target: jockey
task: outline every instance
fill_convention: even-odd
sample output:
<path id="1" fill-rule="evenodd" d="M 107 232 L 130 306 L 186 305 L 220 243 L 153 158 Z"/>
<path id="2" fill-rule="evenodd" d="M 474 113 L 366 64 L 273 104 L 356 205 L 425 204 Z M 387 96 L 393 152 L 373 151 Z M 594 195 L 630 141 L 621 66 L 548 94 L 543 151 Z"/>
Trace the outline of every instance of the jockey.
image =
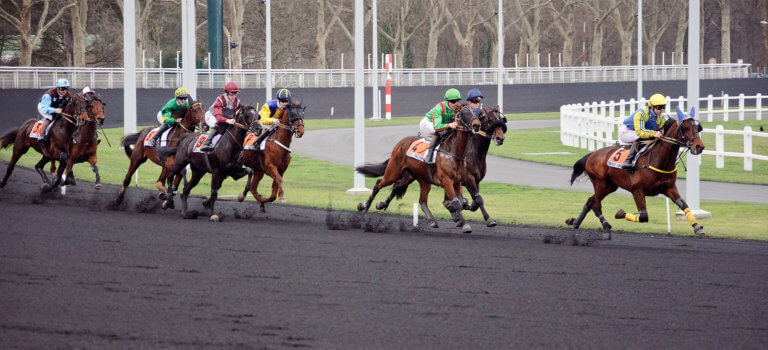
<path id="1" fill-rule="evenodd" d="M 223 132 L 227 128 L 227 124 L 234 124 L 235 122 L 234 116 L 241 108 L 240 100 L 236 97 L 240 90 L 238 85 L 234 82 L 229 82 L 225 84 L 224 93 L 217 97 L 211 108 L 206 113 L 208 118 L 208 113 L 215 118 L 216 124 L 209 130 L 204 144 L 200 149 L 204 151 L 209 151 L 212 149 L 211 144 L 214 137 L 218 134 Z"/>
<path id="2" fill-rule="evenodd" d="M 425 161 L 432 164 L 431 157 L 433 152 L 446 130 L 456 128 L 457 124 L 454 120 L 454 109 L 463 107 L 459 102 L 461 99 L 460 93 L 455 87 L 447 90 L 444 96 L 444 101 L 437 104 L 427 113 L 420 123 L 420 134 L 423 136 L 432 136 L 431 144 L 425 156 Z"/>
<path id="3" fill-rule="evenodd" d="M 626 118 L 619 127 L 619 138 L 621 142 L 632 144 L 630 152 L 621 168 L 627 169 L 634 167 L 634 159 L 638 151 L 639 146 L 636 141 L 639 139 L 657 138 L 662 136 L 662 132 L 658 131 L 664 123 L 663 112 L 666 107 L 666 100 L 664 96 L 658 93 L 651 96 L 646 107 L 642 107 Z"/>
<path id="4" fill-rule="evenodd" d="M 94 94 L 95 96 L 95 91 L 90 88 L 89 86 L 85 86 L 82 90 L 82 95 L 85 96 L 89 94 Z"/>
<path id="5" fill-rule="evenodd" d="M 57 80 L 56 86 L 44 93 L 38 105 L 38 112 L 44 119 L 43 132 L 44 132 L 42 141 L 47 142 L 49 138 L 48 126 L 54 121 L 58 119 L 58 117 L 63 110 L 63 107 L 67 105 L 73 97 L 69 91 L 70 84 L 68 80 L 63 78 Z"/>
<path id="6" fill-rule="evenodd" d="M 280 89 L 276 94 L 275 99 L 269 101 L 264 104 L 260 112 L 260 121 L 262 125 L 279 125 L 279 120 L 274 117 L 278 110 L 286 110 L 287 106 L 291 99 L 291 92 L 287 89 Z"/>
<path id="7" fill-rule="evenodd" d="M 482 100 L 484 97 L 479 89 L 475 88 L 469 91 L 466 98 L 467 104 L 470 107 L 480 112 L 482 111 L 481 106 L 482 108 Z"/>
<path id="8" fill-rule="evenodd" d="M 170 99 L 161 109 L 158 113 L 158 117 L 162 123 L 159 129 L 155 134 L 150 141 L 151 147 L 154 147 L 161 134 L 177 122 L 177 120 L 173 117 L 173 113 L 185 107 L 190 107 L 189 100 L 190 96 L 188 90 L 183 87 L 178 87 L 174 93 L 174 98 Z"/>

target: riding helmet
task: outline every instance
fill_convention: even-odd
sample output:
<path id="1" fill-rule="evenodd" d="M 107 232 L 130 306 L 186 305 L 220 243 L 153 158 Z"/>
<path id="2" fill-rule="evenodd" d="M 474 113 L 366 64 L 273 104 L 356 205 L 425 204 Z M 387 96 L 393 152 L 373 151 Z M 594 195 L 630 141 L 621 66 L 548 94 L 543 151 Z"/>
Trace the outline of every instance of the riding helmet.
<path id="1" fill-rule="evenodd" d="M 648 102 L 649 107 L 662 106 L 666 106 L 667 103 L 665 97 L 662 95 L 657 93 L 651 96 Z"/>
<path id="2" fill-rule="evenodd" d="M 70 84 L 68 80 L 64 78 L 61 78 L 57 80 L 56 87 L 59 88 L 69 88 L 70 86 Z"/>
<path id="3" fill-rule="evenodd" d="M 275 96 L 277 100 L 290 100 L 291 98 L 291 92 L 287 89 L 283 88 L 278 91 Z"/>
<path id="4" fill-rule="evenodd" d="M 466 99 L 468 101 L 474 98 L 484 98 L 484 97 L 480 91 L 479 89 L 473 88 L 475 89 L 471 89 L 468 93 Z"/>
<path id="5" fill-rule="evenodd" d="M 238 85 L 234 82 L 229 82 L 225 84 L 224 91 L 228 93 L 231 92 L 239 92 L 240 90 Z"/>
<path id="6" fill-rule="evenodd" d="M 182 97 L 189 98 L 189 92 L 186 88 L 182 87 L 180 87 L 176 89 L 174 95 L 177 98 Z"/>
<path id="7" fill-rule="evenodd" d="M 456 88 L 451 88 L 446 91 L 444 98 L 447 101 L 461 100 L 461 96 L 459 90 L 455 89 Z"/>

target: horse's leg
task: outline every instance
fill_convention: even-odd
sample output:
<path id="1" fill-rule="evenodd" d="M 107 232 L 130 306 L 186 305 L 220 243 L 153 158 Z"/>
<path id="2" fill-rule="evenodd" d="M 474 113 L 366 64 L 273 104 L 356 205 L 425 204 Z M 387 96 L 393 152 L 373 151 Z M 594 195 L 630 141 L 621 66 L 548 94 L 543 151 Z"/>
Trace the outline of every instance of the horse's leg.
<path id="1" fill-rule="evenodd" d="M 138 154 L 135 150 L 131 158 L 128 170 L 125 176 L 121 187 L 117 196 L 114 201 L 114 205 L 119 205 L 123 200 L 125 192 L 129 186 L 132 176 L 135 172 L 148 158 L 142 154 Z"/>
<path id="2" fill-rule="evenodd" d="M 376 207 L 379 210 L 386 210 L 393 199 L 400 193 L 404 193 L 409 185 L 415 181 L 414 177 L 409 174 L 411 173 L 404 172 L 399 179 L 395 183 L 392 190 L 388 196 L 384 201 L 378 203 Z"/>
<path id="3" fill-rule="evenodd" d="M 66 171 L 67 177 L 65 185 L 69 185 L 76 186 L 77 183 L 73 172 L 73 168 L 75 161 L 71 148 L 66 151 L 67 156 L 65 160 L 62 153 L 62 161 L 66 161 Z"/>
<path id="4" fill-rule="evenodd" d="M 648 216 L 646 208 L 645 192 L 641 189 L 632 190 L 632 194 L 636 204 L 638 210 L 638 214 L 626 213 L 622 208 L 616 213 L 615 218 L 620 219 L 624 219 L 631 222 L 648 222 Z"/>
<path id="5" fill-rule="evenodd" d="M 49 184 L 43 184 L 40 188 L 44 191 L 50 192 L 51 191 L 61 184 L 62 184 L 62 178 L 63 174 L 66 169 L 66 167 L 60 165 L 58 168 L 54 178 L 53 183 Z"/>
<path id="6" fill-rule="evenodd" d="M 609 233 L 607 239 L 611 239 L 610 231 L 612 227 L 605 218 L 602 213 L 602 201 L 608 194 L 612 193 L 618 189 L 617 185 L 611 182 L 603 185 L 599 190 L 596 187 L 596 191 L 593 197 L 594 201 L 592 207 L 593 212 L 600 221 L 604 231 Z"/>
<path id="7" fill-rule="evenodd" d="M 269 198 L 265 198 L 262 196 L 258 196 L 257 200 L 262 203 L 273 202 L 277 197 L 278 192 L 282 187 L 282 176 L 274 165 L 269 165 L 266 170 L 266 174 L 273 178 L 272 186 L 272 190 L 271 194 Z"/>
<path id="8" fill-rule="evenodd" d="M 248 188 L 252 194 L 255 199 L 257 199 L 261 196 L 258 192 L 258 186 L 260 182 L 264 175 L 264 173 L 260 171 L 255 171 L 253 178 L 249 184 Z"/>
<path id="9" fill-rule="evenodd" d="M 90 164 L 95 177 L 95 187 L 96 189 L 100 189 L 102 185 L 100 181 L 100 177 L 97 165 L 97 155 L 94 151 L 88 158 L 88 161 Z"/>
<path id="10" fill-rule="evenodd" d="M 44 182 L 45 183 L 50 185 L 50 181 L 44 169 L 45 164 L 49 162 L 49 160 L 47 157 L 43 156 L 39 162 L 35 165 L 35 169 L 38 174 Z M 51 162 L 51 166 L 50 168 L 52 173 L 55 172 L 56 167 L 55 166 L 55 161 L 50 160 Z"/>
<path id="11" fill-rule="evenodd" d="M 161 168 L 161 172 L 156 182 L 156 187 L 160 192 L 158 198 L 165 201 L 168 197 L 169 191 L 165 184 L 165 183 L 169 176 L 170 170 L 164 166 Z"/>
<path id="12" fill-rule="evenodd" d="M 390 160 L 382 178 L 378 180 L 372 190 L 371 194 L 365 203 L 358 203 L 358 211 L 368 211 L 373 200 L 381 188 L 388 186 L 396 182 L 400 176 L 402 170 L 398 171 L 397 166 L 394 161 Z"/>
<path id="13" fill-rule="evenodd" d="M 694 233 L 698 235 L 704 235 L 703 226 L 699 224 L 687 204 L 682 198 L 677 190 L 676 186 L 671 186 L 666 190 L 665 195 L 674 201 L 675 204 L 678 205 L 685 215 L 688 221 L 694 229 Z"/>
<path id="14" fill-rule="evenodd" d="M 487 226 L 488 227 L 493 227 L 497 225 L 496 221 L 490 217 L 484 206 L 484 202 L 479 190 L 479 183 L 473 179 L 465 183 L 466 187 L 472 198 L 472 204 L 468 210 L 475 211 L 479 208 L 480 209 Z"/>
<path id="15" fill-rule="evenodd" d="M 205 174 L 205 172 L 201 170 L 196 170 L 194 167 L 192 170 L 192 176 L 188 183 L 186 183 L 182 192 L 180 196 L 182 204 L 182 216 L 187 219 L 195 218 L 188 214 L 187 207 L 187 201 L 189 194 L 193 188 L 197 185 L 200 180 Z"/>
<path id="16" fill-rule="evenodd" d="M 431 189 L 431 183 L 419 179 L 420 191 L 419 203 L 421 208 L 425 215 L 428 221 L 429 226 L 433 228 L 438 228 L 438 224 L 436 220 L 428 207 L 428 196 Z"/>
<path id="17" fill-rule="evenodd" d="M 218 214 L 214 214 L 214 206 L 218 195 L 218 191 L 220 188 L 226 176 L 216 172 L 212 174 L 211 187 L 211 193 L 209 199 L 209 205 L 208 205 L 210 221 L 217 222 L 221 220 Z"/>
<path id="18" fill-rule="evenodd" d="M 449 180 L 444 182 L 451 185 L 444 187 L 446 191 L 450 189 L 452 193 L 446 193 L 447 196 L 452 196 L 452 201 L 451 206 L 453 210 L 451 215 L 456 223 L 456 227 L 461 227 L 463 233 L 472 233 L 471 225 L 467 224 L 463 217 L 462 212 L 464 209 L 465 203 L 461 194 L 461 181 L 453 182 Z"/>
<path id="19" fill-rule="evenodd" d="M 30 146 L 25 146 L 20 142 L 18 143 L 14 143 L 13 152 L 12 156 L 9 162 L 7 167 L 5 176 L 0 184 L 0 188 L 2 188 L 6 185 L 7 181 L 14 169 L 16 163 L 18 162 L 19 158 L 27 152 Z"/>
<path id="20" fill-rule="evenodd" d="M 249 190 L 250 184 L 252 180 L 253 176 L 253 172 L 252 172 L 248 175 L 244 190 L 238 195 L 238 200 L 239 202 L 243 202 Z"/>

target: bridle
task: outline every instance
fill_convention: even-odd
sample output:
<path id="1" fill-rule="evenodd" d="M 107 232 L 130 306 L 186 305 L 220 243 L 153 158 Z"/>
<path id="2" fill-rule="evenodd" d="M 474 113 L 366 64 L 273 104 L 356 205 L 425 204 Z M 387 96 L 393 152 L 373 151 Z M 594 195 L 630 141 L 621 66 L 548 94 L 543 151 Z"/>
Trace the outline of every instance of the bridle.
<path id="1" fill-rule="evenodd" d="M 202 116 L 204 113 L 204 109 L 203 111 L 202 103 L 198 102 L 196 102 L 188 107 L 188 112 L 184 114 L 190 113 L 189 111 L 195 108 L 199 108 Z M 183 129 L 188 132 L 192 132 L 195 130 L 190 130 L 188 127 L 181 123 L 177 124 Z M 202 118 L 198 121 L 198 125 L 202 124 L 204 118 Z M 183 117 L 180 119 L 184 119 Z"/>
<path id="2" fill-rule="evenodd" d="M 79 103 L 77 103 L 76 99 L 79 100 L 79 96 L 73 94 L 68 103 L 63 107 L 66 107 L 74 104 L 73 108 L 75 110 L 74 114 L 69 114 L 62 111 L 62 113 L 58 113 L 62 118 L 71 124 L 76 125 L 74 126 L 79 126 L 81 120 L 80 115 L 83 108 L 79 108 Z"/>
<path id="3" fill-rule="evenodd" d="M 691 119 L 696 126 L 699 130 L 699 133 L 703 129 L 696 119 L 688 117 L 682 120 L 678 125 L 678 137 L 676 138 L 663 135 L 659 138 L 662 141 L 676 145 L 687 149 L 687 151 L 691 151 L 693 146 L 693 142 L 698 138 L 700 138 L 700 134 L 696 133 L 693 137 L 689 138 L 685 135 L 686 128 L 683 123 Z"/>
<path id="4" fill-rule="evenodd" d="M 459 123 L 455 130 L 458 131 L 465 131 L 474 132 L 470 125 L 472 120 L 476 119 L 480 120 L 481 116 L 484 114 L 482 110 L 478 111 L 478 110 L 467 105 L 468 106 L 463 106 L 459 109 L 458 113 L 454 113 L 454 119 Z M 461 116 L 464 112 L 465 109 L 469 109 L 472 114 L 472 118 L 467 123 Z"/>
<path id="5" fill-rule="evenodd" d="M 493 134 L 494 130 L 498 128 L 502 128 L 503 133 L 507 133 L 507 125 L 506 127 L 507 120 L 506 116 L 496 107 L 488 112 L 482 111 L 482 112 L 478 119 L 483 121 L 483 117 L 486 117 L 490 114 L 495 112 L 496 114 L 500 116 L 499 120 L 495 121 L 491 124 L 489 126 L 487 130 L 479 130 L 476 134 L 486 138 L 491 139 Z M 483 108 L 482 106 L 479 108 Z"/>

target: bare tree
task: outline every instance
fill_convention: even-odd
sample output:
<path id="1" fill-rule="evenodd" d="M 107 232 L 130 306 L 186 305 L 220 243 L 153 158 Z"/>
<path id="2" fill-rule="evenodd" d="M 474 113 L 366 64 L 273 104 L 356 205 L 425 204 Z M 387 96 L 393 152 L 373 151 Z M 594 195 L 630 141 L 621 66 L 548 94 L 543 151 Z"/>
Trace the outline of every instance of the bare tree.
<path id="1" fill-rule="evenodd" d="M 674 53 L 682 56 L 684 41 L 688 26 L 688 0 L 671 0 L 673 12 L 676 14 L 676 23 L 675 40 L 673 52 Z M 674 62 L 674 56 L 671 61 Z M 680 62 L 682 65 L 682 60 Z"/>
<path id="2" fill-rule="evenodd" d="M 721 22 L 719 27 L 721 36 L 721 63 L 731 63 L 731 5 L 729 0 L 716 0 L 716 1 L 720 8 L 721 14 Z"/>
<path id="3" fill-rule="evenodd" d="M 441 35 L 451 22 L 447 20 L 448 7 L 446 1 L 447 0 L 429 0 L 426 4 L 428 8 L 427 12 L 430 17 L 427 39 L 427 48 L 425 60 L 425 64 L 426 68 L 435 68 L 437 59 L 438 49 L 438 42 Z"/>
<path id="4" fill-rule="evenodd" d="M 381 17 L 379 23 L 379 29 L 378 33 L 393 46 L 395 56 L 399 59 L 397 62 L 402 69 L 407 45 L 414 35 L 419 32 L 420 27 L 424 25 L 431 18 L 422 15 L 420 20 L 413 20 L 417 23 L 411 24 L 409 21 L 419 15 L 417 8 L 418 0 L 397 0 L 397 4 L 387 7 L 385 11 L 380 11 Z M 388 22 L 391 25 L 384 25 Z"/>
<path id="5" fill-rule="evenodd" d="M 51 0 L 23 0 L 20 5 L 18 1 L 11 1 L 9 6 L 4 6 L 9 3 L 4 2 L 0 3 L 0 18 L 9 23 L 19 34 L 20 46 L 20 53 L 19 66 L 31 66 L 32 53 L 52 24 L 56 23 L 58 19 L 62 17 L 66 10 L 77 5 L 75 1 L 69 1 L 56 10 L 56 14 L 49 19 L 49 15 Z M 37 5 L 42 5 L 37 23 L 33 24 L 32 21 L 33 14 L 37 9 Z"/>
<path id="6" fill-rule="evenodd" d="M 646 54 L 646 63 L 651 64 L 656 51 L 657 46 L 663 35 L 672 22 L 672 19 L 677 15 L 674 10 L 670 11 L 664 5 L 670 2 L 667 0 L 647 0 L 643 4 L 648 4 L 647 8 L 656 9 L 648 12 L 643 11 L 643 42 Z"/>
<path id="7" fill-rule="evenodd" d="M 339 21 L 339 15 L 343 8 L 342 6 L 338 6 L 335 10 L 331 6 L 329 0 L 315 0 L 315 9 L 317 17 L 315 28 L 315 52 L 316 62 L 315 67 L 321 69 L 326 68 L 327 66 L 326 51 L 327 53 L 326 44 L 329 36 L 334 27 L 335 22 Z M 330 11 L 330 20 L 326 20 L 326 9 Z"/>
<path id="8" fill-rule="evenodd" d="M 70 19 L 72 32 L 73 48 L 72 52 L 73 60 L 73 65 L 76 67 L 82 67 L 86 66 L 86 43 L 87 29 L 88 9 L 89 9 L 87 0 L 77 0 L 78 6 L 70 8 Z"/>
<path id="9" fill-rule="evenodd" d="M 575 22 L 576 5 L 583 1 L 578 0 L 566 0 L 562 1 L 553 1 L 549 3 L 548 8 L 552 13 L 553 17 L 552 22 L 562 39 L 562 61 L 563 66 L 572 66 L 573 50 L 573 41 L 575 30 Z"/>
<path id="10" fill-rule="evenodd" d="M 626 66 L 631 65 L 633 40 L 636 34 L 635 30 L 637 13 L 635 4 L 633 9 L 633 4 L 628 1 L 622 0 L 611 0 L 611 5 L 618 5 L 613 7 L 611 14 L 615 29 L 621 44 L 621 65 Z"/>
<path id="11" fill-rule="evenodd" d="M 462 67 L 472 67 L 474 59 L 474 45 L 476 38 L 477 29 L 486 19 L 481 17 L 477 3 L 466 4 L 463 0 L 459 2 L 464 4 L 464 9 L 455 13 L 446 10 L 447 19 L 450 24 L 453 36 L 459 46 L 460 50 L 459 62 Z M 460 27 L 459 23 L 463 24 Z"/>
<path id="12" fill-rule="evenodd" d="M 618 4 L 613 4 L 613 6 L 601 7 L 602 0 L 588 0 L 585 4 L 593 17 L 593 25 L 592 42 L 590 46 L 590 66 L 601 66 L 603 47 L 604 25 L 609 18 L 613 9 Z"/>

